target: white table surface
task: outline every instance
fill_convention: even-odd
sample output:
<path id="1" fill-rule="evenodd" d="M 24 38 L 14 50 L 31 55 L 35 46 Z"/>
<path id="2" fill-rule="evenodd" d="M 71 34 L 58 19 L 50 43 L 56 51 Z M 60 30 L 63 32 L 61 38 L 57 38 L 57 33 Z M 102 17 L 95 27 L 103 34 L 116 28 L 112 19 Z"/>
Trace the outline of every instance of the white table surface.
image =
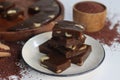
<path id="1" fill-rule="evenodd" d="M 70 77 L 55 77 L 42 74 L 35 71 L 31 69 L 29 69 L 27 70 L 28 74 L 23 77 L 22 80 L 120 80 L 120 68 L 119 70 L 120 66 L 120 47 L 119 43 L 116 43 L 116 45 L 119 45 L 115 48 L 113 48 L 113 46 L 110 47 L 106 45 L 103 45 L 105 49 L 105 53 L 106 53 L 105 59 L 101 66 L 99 67 L 95 70 L 87 74 L 82 75 L 78 76 Z M 94 1 L 98 1 L 106 5 L 108 10 L 108 16 L 112 17 L 112 14 L 116 14 L 120 16 L 120 8 L 117 7 L 120 7 L 120 1 L 118 0 L 96 0 Z M 69 20 L 72 21 L 72 6 L 77 2 L 82 0 L 59 0 L 63 3 L 63 4 L 65 8 L 65 20 Z M 115 19 L 112 21 L 115 22 L 118 20 L 120 20 L 120 17 Z M 83 0 L 84 1 L 86 0 Z"/>

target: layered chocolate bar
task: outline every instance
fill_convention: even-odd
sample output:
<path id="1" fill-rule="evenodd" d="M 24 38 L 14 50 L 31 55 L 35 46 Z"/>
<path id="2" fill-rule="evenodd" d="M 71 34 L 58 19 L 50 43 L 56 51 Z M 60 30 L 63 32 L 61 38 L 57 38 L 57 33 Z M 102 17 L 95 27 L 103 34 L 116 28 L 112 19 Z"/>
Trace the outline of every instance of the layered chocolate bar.
<path id="1" fill-rule="evenodd" d="M 75 38 L 76 39 L 83 38 L 83 33 L 82 32 L 84 31 L 84 27 L 81 25 L 79 25 L 73 22 L 69 21 L 60 21 L 54 26 L 52 36 L 54 37 L 63 38 L 61 37 L 70 38 Z"/>

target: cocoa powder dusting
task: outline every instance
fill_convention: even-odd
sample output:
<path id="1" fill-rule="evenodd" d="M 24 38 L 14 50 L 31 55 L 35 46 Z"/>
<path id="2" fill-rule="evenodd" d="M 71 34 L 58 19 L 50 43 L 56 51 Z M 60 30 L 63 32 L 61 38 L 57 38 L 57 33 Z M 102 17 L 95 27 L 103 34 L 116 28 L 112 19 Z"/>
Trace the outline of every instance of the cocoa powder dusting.
<path id="1" fill-rule="evenodd" d="M 113 42 L 119 42 L 120 44 L 120 34 L 117 29 L 118 29 L 119 25 L 119 22 L 118 22 L 114 25 L 112 29 L 110 29 L 111 24 L 110 20 L 107 20 L 105 25 L 103 29 L 101 31 L 97 32 L 90 33 L 86 32 L 86 34 L 87 34 L 98 40 L 102 43 L 107 44 L 109 46 L 111 46 Z"/>
<path id="2" fill-rule="evenodd" d="M 101 12 L 105 10 L 105 6 L 104 6 L 101 4 L 95 2 L 87 1 L 85 2 L 81 2 L 79 3 L 75 6 L 77 10 L 78 9 L 80 11 L 88 13 L 96 13 Z"/>
<path id="3" fill-rule="evenodd" d="M 18 65 L 17 67 L 17 62 L 18 64 L 21 58 L 21 51 L 22 45 L 21 44 L 13 43 L 9 43 L 3 42 L 6 44 L 10 46 L 11 50 L 10 49 L 11 57 L 0 58 L 0 80 L 2 79 L 9 80 L 9 76 L 14 75 L 18 77 L 18 79 L 16 80 L 19 80 L 21 78 L 20 71 L 21 69 Z"/>

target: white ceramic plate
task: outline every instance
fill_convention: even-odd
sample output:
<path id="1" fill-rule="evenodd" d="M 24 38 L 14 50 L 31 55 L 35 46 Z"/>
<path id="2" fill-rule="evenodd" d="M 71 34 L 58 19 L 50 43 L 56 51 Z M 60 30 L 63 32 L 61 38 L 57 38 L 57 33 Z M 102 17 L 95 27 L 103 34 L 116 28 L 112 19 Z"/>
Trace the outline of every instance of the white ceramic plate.
<path id="1" fill-rule="evenodd" d="M 100 43 L 91 37 L 86 35 L 87 38 L 86 39 L 85 43 L 91 45 L 92 47 L 92 51 L 91 53 L 83 65 L 84 66 L 79 66 L 72 64 L 71 67 L 59 74 L 54 73 L 51 71 L 41 66 L 40 65 L 40 57 L 44 55 L 45 54 L 43 54 L 39 52 L 39 48 L 38 46 L 46 41 L 51 38 L 51 36 L 52 32 L 45 32 L 47 33 L 43 33 L 36 36 L 27 41 L 22 50 L 22 55 L 23 59 L 29 66 L 35 70 L 48 75 L 57 76 L 71 76 L 80 75 L 86 73 L 87 73 L 94 70 L 95 69 L 102 63 L 105 57 L 105 53 L 104 49 Z"/>

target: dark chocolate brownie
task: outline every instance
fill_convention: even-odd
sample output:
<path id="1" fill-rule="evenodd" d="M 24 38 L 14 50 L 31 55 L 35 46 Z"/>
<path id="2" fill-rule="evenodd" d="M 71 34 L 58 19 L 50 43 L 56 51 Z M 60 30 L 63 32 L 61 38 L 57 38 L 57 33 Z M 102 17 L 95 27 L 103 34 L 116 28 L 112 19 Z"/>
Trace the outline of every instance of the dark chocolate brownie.
<path id="1" fill-rule="evenodd" d="M 71 62 L 80 66 L 82 66 L 90 54 L 92 50 L 91 46 L 90 45 L 86 45 L 87 47 L 86 51 L 85 51 L 81 54 L 77 56 L 71 58 Z"/>
<path id="2" fill-rule="evenodd" d="M 71 62 L 71 61 L 62 57 L 61 57 L 58 55 L 48 55 L 46 56 L 41 58 L 41 66 L 42 66 L 56 73 L 60 73 L 67 69 L 69 66 L 70 68 Z"/>
<path id="3" fill-rule="evenodd" d="M 78 39 L 70 38 L 66 39 L 68 38 L 64 38 L 58 39 L 60 38 L 53 38 L 55 37 L 51 38 L 51 40 L 49 42 L 49 44 L 54 46 L 55 47 L 61 46 L 72 49 L 74 46 L 82 44 L 81 45 L 85 42 L 86 37 L 83 35 L 83 38 Z"/>
<path id="4" fill-rule="evenodd" d="M 62 38 L 60 37 L 70 38 L 74 38 L 78 39 L 82 37 L 83 33 L 82 32 L 84 31 L 84 27 L 73 22 L 69 21 L 60 21 L 54 26 L 52 36 L 55 37 Z"/>
<path id="5" fill-rule="evenodd" d="M 66 57 L 60 54 L 58 53 L 60 52 L 55 51 L 55 50 L 50 48 L 47 46 L 47 42 L 43 44 L 40 46 L 40 52 L 47 54 L 47 56 L 43 57 L 41 57 L 41 63 L 43 67 L 47 68 L 56 73 L 60 73 L 65 70 L 69 67 L 70 67 L 71 61 L 70 60 L 65 58 Z"/>
<path id="6" fill-rule="evenodd" d="M 83 65 L 83 64 L 87 58 L 90 54 L 92 50 L 92 47 L 91 46 L 86 44 L 87 48 L 88 49 L 84 50 L 81 54 L 81 51 L 79 51 L 80 53 L 79 55 L 69 58 L 71 61 L 71 62 L 80 66 Z M 55 49 L 50 48 L 48 44 L 49 41 L 46 42 L 39 46 L 39 48 L 40 52 L 41 52 L 48 55 L 51 54 L 56 54 L 54 55 L 58 54 L 62 54 L 60 52 L 55 50 Z M 61 56 L 65 57 L 66 56 L 60 55 Z M 53 51 L 54 49 L 54 53 Z"/>

